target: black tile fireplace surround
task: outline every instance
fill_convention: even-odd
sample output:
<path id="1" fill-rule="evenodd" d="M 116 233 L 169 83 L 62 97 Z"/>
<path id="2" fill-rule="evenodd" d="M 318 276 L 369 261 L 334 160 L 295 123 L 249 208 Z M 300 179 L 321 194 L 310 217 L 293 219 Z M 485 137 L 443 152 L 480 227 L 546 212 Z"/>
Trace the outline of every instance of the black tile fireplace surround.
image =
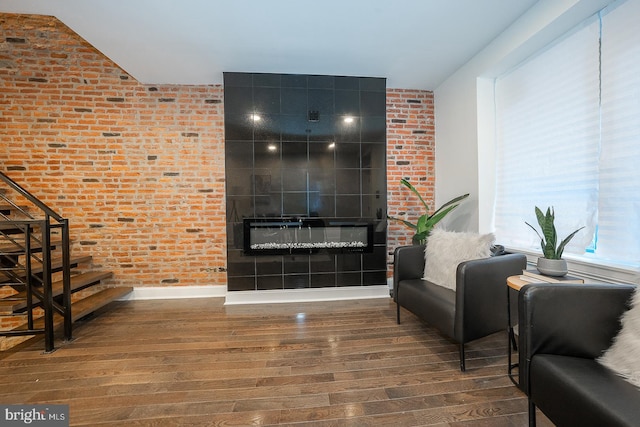
<path id="1" fill-rule="evenodd" d="M 380 285 L 386 284 L 386 80 L 379 78 L 276 74 L 224 73 L 228 287 L 229 291 Z M 251 237 L 258 239 L 251 249 Z"/>

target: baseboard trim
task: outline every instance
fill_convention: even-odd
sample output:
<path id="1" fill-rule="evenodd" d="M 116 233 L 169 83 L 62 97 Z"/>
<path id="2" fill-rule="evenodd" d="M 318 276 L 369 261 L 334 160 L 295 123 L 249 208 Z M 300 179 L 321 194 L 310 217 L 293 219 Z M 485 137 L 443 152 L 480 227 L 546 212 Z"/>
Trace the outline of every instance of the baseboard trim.
<path id="1" fill-rule="evenodd" d="M 225 298 L 225 305 L 300 302 L 324 301 L 358 299 L 389 298 L 389 288 L 386 284 L 377 286 L 362 286 L 330 288 L 250 291 L 241 291 L 227 292 L 226 286 L 182 286 L 160 287 L 140 287 L 134 288 L 133 292 L 122 297 L 118 301 L 139 300 L 206 298 Z"/>
<path id="2" fill-rule="evenodd" d="M 169 287 L 137 287 L 129 294 L 120 299 L 120 301 L 133 300 L 175 299 L 200 298 L 206 298 L 219 297 L 224 298 L 227 292 L 226 286 L 171 286 Z"/>
<path id="3" fill-rule="evenodd" d="M 307 302 L 358 299 L 389 298 L 389 288 L 385 285 L 377 286 L 360 286 L 332 288 L 277 290 L 247 291 L 241 291 L 227 292 L 226 296 L 225 305 L 253 304 L 274 303 Z"/>

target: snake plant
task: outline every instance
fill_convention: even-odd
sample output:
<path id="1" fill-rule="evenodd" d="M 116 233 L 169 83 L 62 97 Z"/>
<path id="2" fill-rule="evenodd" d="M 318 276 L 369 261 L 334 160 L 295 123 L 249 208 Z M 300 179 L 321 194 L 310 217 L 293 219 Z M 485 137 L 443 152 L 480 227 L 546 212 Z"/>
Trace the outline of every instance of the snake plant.
<path id="1" fill-rule="evenodd" d="M 584 228 L 584 226 L 574 231 L 561 241 L 559 245 L 557 245 L 557 235 L 554 223 L 555 217 L 554 211 L 552 207 L 548 207 L 545 215 L 536 205 L 535 210 L 538 223 L 542 232 L 542 234 L 534 227 L 526 221 L 525 222 L 529 227 L 533 229 L 541 240 L 541 248 L 545 259 L 561 259 L 565 247 L 576 234 L 579 231 Z"/>
<path id="2" fill-rule="evenodd" d="M 430 215 L 429 214 L 429 207 L 415 187 L 406 179 L 401 179 L 401 184 L 405 186 L 416 195 L 424 207 L 426 212 L 426 213 L 420 216 L 415 224 L 406 220 L 390 216 L 387 218 L 401 222 L 411 229 L 415 230 L 415 233 L 412 239 L 415 244 L 424 244 L 428 235 L 436 224 L 440 221 L 450 212 L 458 206 L 459 202 L 469 196 L 469 193 L 457 197 L 447 202 Z"/>

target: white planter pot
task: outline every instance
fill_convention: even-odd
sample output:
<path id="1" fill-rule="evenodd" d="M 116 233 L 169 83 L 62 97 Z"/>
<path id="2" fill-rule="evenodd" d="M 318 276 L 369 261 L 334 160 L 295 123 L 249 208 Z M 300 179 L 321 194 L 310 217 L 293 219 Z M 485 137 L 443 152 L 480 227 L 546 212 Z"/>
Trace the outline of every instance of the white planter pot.
<path id="1" fill-rule="evenodd" d="M 547 259 L 540 256 L 537 261 L 537 268 L 539 272 L 545 275 L 558 277 L 565 276 L 568 272 L 566 260 L 562 259 L 557 260 L 555 259 Z"/>

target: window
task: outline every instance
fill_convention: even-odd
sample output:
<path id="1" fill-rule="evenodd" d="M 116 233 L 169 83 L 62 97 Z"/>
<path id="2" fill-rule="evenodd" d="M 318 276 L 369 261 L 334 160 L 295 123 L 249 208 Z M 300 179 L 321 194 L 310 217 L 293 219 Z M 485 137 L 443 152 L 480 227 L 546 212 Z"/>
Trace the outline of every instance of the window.
<path id="1" fill-rule="evenodd" d="M 638 268 L 640 264 L 640 32 L 635 30 L 635 18 L 640 15 L 640 0 L 630 0 L 612 9 L 603 11 L 515 69 L 498 78 L 495 83 L 497 164 L 495 222 L 497 239 L 510 247 L 539 252 L 539 239 L 523 222 L 537 224 L 534 213 L 534 205 L 541 208 L 554 207 L 559 238 L 563 238 L 575 229 L 584 226 L 564 252 L 592 261 L 619 264 L 627 268 Z"/>

